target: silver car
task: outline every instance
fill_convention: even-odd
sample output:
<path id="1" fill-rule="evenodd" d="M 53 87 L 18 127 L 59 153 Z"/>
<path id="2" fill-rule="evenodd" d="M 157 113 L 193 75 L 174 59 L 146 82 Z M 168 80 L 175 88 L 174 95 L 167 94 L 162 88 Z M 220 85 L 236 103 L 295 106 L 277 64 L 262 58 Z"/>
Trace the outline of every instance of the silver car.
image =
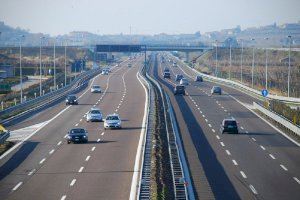
<path id="1" fill-rule="evenodd" d="M 86 117 L 86 121 L 89 122 L 99 121 L 103 121 L 103 116 L 101 110 L 97 108 L 92 108 L 88 113 Z"/>
<path id="2" fill-rule="evenodd" d="M 186 78 L 182 78 L 180 81 L 180 85 L 185 85 L 185 86 L 189 84 L 187 79 Z"/>
<path id="3" fill-rule="evenodd" d="M 102 91 L 100 86 L 98 85 L 93 85 L 91 88 L 91 93 L 101 93 Z"/>
<path id="4" fill-rule="evenodd" d="M 121 129 L 122 125 L 121 127 L 121 120 L 119 116 L 119 115 L 114 113 L 114 114 L 107 115 L 105 120 L 104 123 L 104 129 L 112 128 L 116 128 Z"/>

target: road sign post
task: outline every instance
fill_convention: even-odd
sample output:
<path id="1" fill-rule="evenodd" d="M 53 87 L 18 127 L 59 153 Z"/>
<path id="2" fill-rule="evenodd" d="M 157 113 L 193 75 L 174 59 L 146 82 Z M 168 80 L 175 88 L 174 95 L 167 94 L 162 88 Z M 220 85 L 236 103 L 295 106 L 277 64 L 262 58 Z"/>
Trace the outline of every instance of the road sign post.
<path id="1" fill-rule="evenodd" d="M 265 98 L 265 102 L 264 103 L 265 105 L 263 106 L 268 107 L 268 103 L 267 98 L 268 93 L 269 93 L 267 89 L 263 89 L 261 92 L 263 97 Z"/>

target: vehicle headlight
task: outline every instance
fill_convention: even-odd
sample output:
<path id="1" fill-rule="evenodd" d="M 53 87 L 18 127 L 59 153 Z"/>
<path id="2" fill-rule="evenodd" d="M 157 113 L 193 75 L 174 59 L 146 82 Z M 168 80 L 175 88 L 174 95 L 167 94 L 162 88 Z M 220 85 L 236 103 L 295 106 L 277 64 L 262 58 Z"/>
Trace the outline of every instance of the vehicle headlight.
<path id="1" fill-rule="evenodd" d="M 73 138 L 69 135 L 66 137 L 69 139 Z"/>
<path id="2" fill-rule="evenodd" d="M 86 138 L 88 136 L 85 135 L 82 137 Z"/>
<path id="3" fill-rule="evenodd" d="M 76 102 L 78 100 L 75 99 L 74 101 Z"/>

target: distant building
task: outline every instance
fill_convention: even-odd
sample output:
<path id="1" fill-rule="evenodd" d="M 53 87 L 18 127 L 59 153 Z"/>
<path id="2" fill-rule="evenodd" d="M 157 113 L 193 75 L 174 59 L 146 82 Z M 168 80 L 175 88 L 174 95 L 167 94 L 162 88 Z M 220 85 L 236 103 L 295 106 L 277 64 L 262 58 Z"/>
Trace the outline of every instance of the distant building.
<path id="1" fill-rule="evenodd" d="M 0 64 L 0 78 L 2 79 L 12 77 L 14 77 L 14 73 L 13 66 L 12 66 L 8 64 Z"/>

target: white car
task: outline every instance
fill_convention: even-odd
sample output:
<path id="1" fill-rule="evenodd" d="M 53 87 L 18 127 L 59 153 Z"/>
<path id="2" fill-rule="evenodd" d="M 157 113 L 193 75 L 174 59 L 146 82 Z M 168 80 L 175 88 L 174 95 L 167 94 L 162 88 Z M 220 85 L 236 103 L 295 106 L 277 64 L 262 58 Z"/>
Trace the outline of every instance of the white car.
<path id="1" fill-rule="evenodd" d="M 100 86 L 98 85 L 93 85 L 91 88 L 91 93 L 101 93 L 102 91 Z"/>
<path id="2" fill-rule="evenodd" d="M 101 73 L 101 75 L 108 75 L 108 71 L 103 69 Z"/>
<path id="3" fill-rule="evenodd" d="M 86 117 L 86 121 L 88 122 L 99 121 L 103 121 L 103 116 L 101 110 L 98 108 L 92 108 L 88 113 Z"/>
<path id="4" fill-rule="evenodd" d="M 115 128 L 121 129 L 122 128 L 121 124 L 121 120 L 119 116 L 119 115 L 114 113 L 114 114 L 107 115 L 105 120 L 104 123 L 104 129 Z"/>
<path id="5" fill-rule="evenodd" d="M 185 86 L 189 84 L 187 79 L 186 78 L 182 78 L 180 81 L 180 85 L 185 85 Z"/>

